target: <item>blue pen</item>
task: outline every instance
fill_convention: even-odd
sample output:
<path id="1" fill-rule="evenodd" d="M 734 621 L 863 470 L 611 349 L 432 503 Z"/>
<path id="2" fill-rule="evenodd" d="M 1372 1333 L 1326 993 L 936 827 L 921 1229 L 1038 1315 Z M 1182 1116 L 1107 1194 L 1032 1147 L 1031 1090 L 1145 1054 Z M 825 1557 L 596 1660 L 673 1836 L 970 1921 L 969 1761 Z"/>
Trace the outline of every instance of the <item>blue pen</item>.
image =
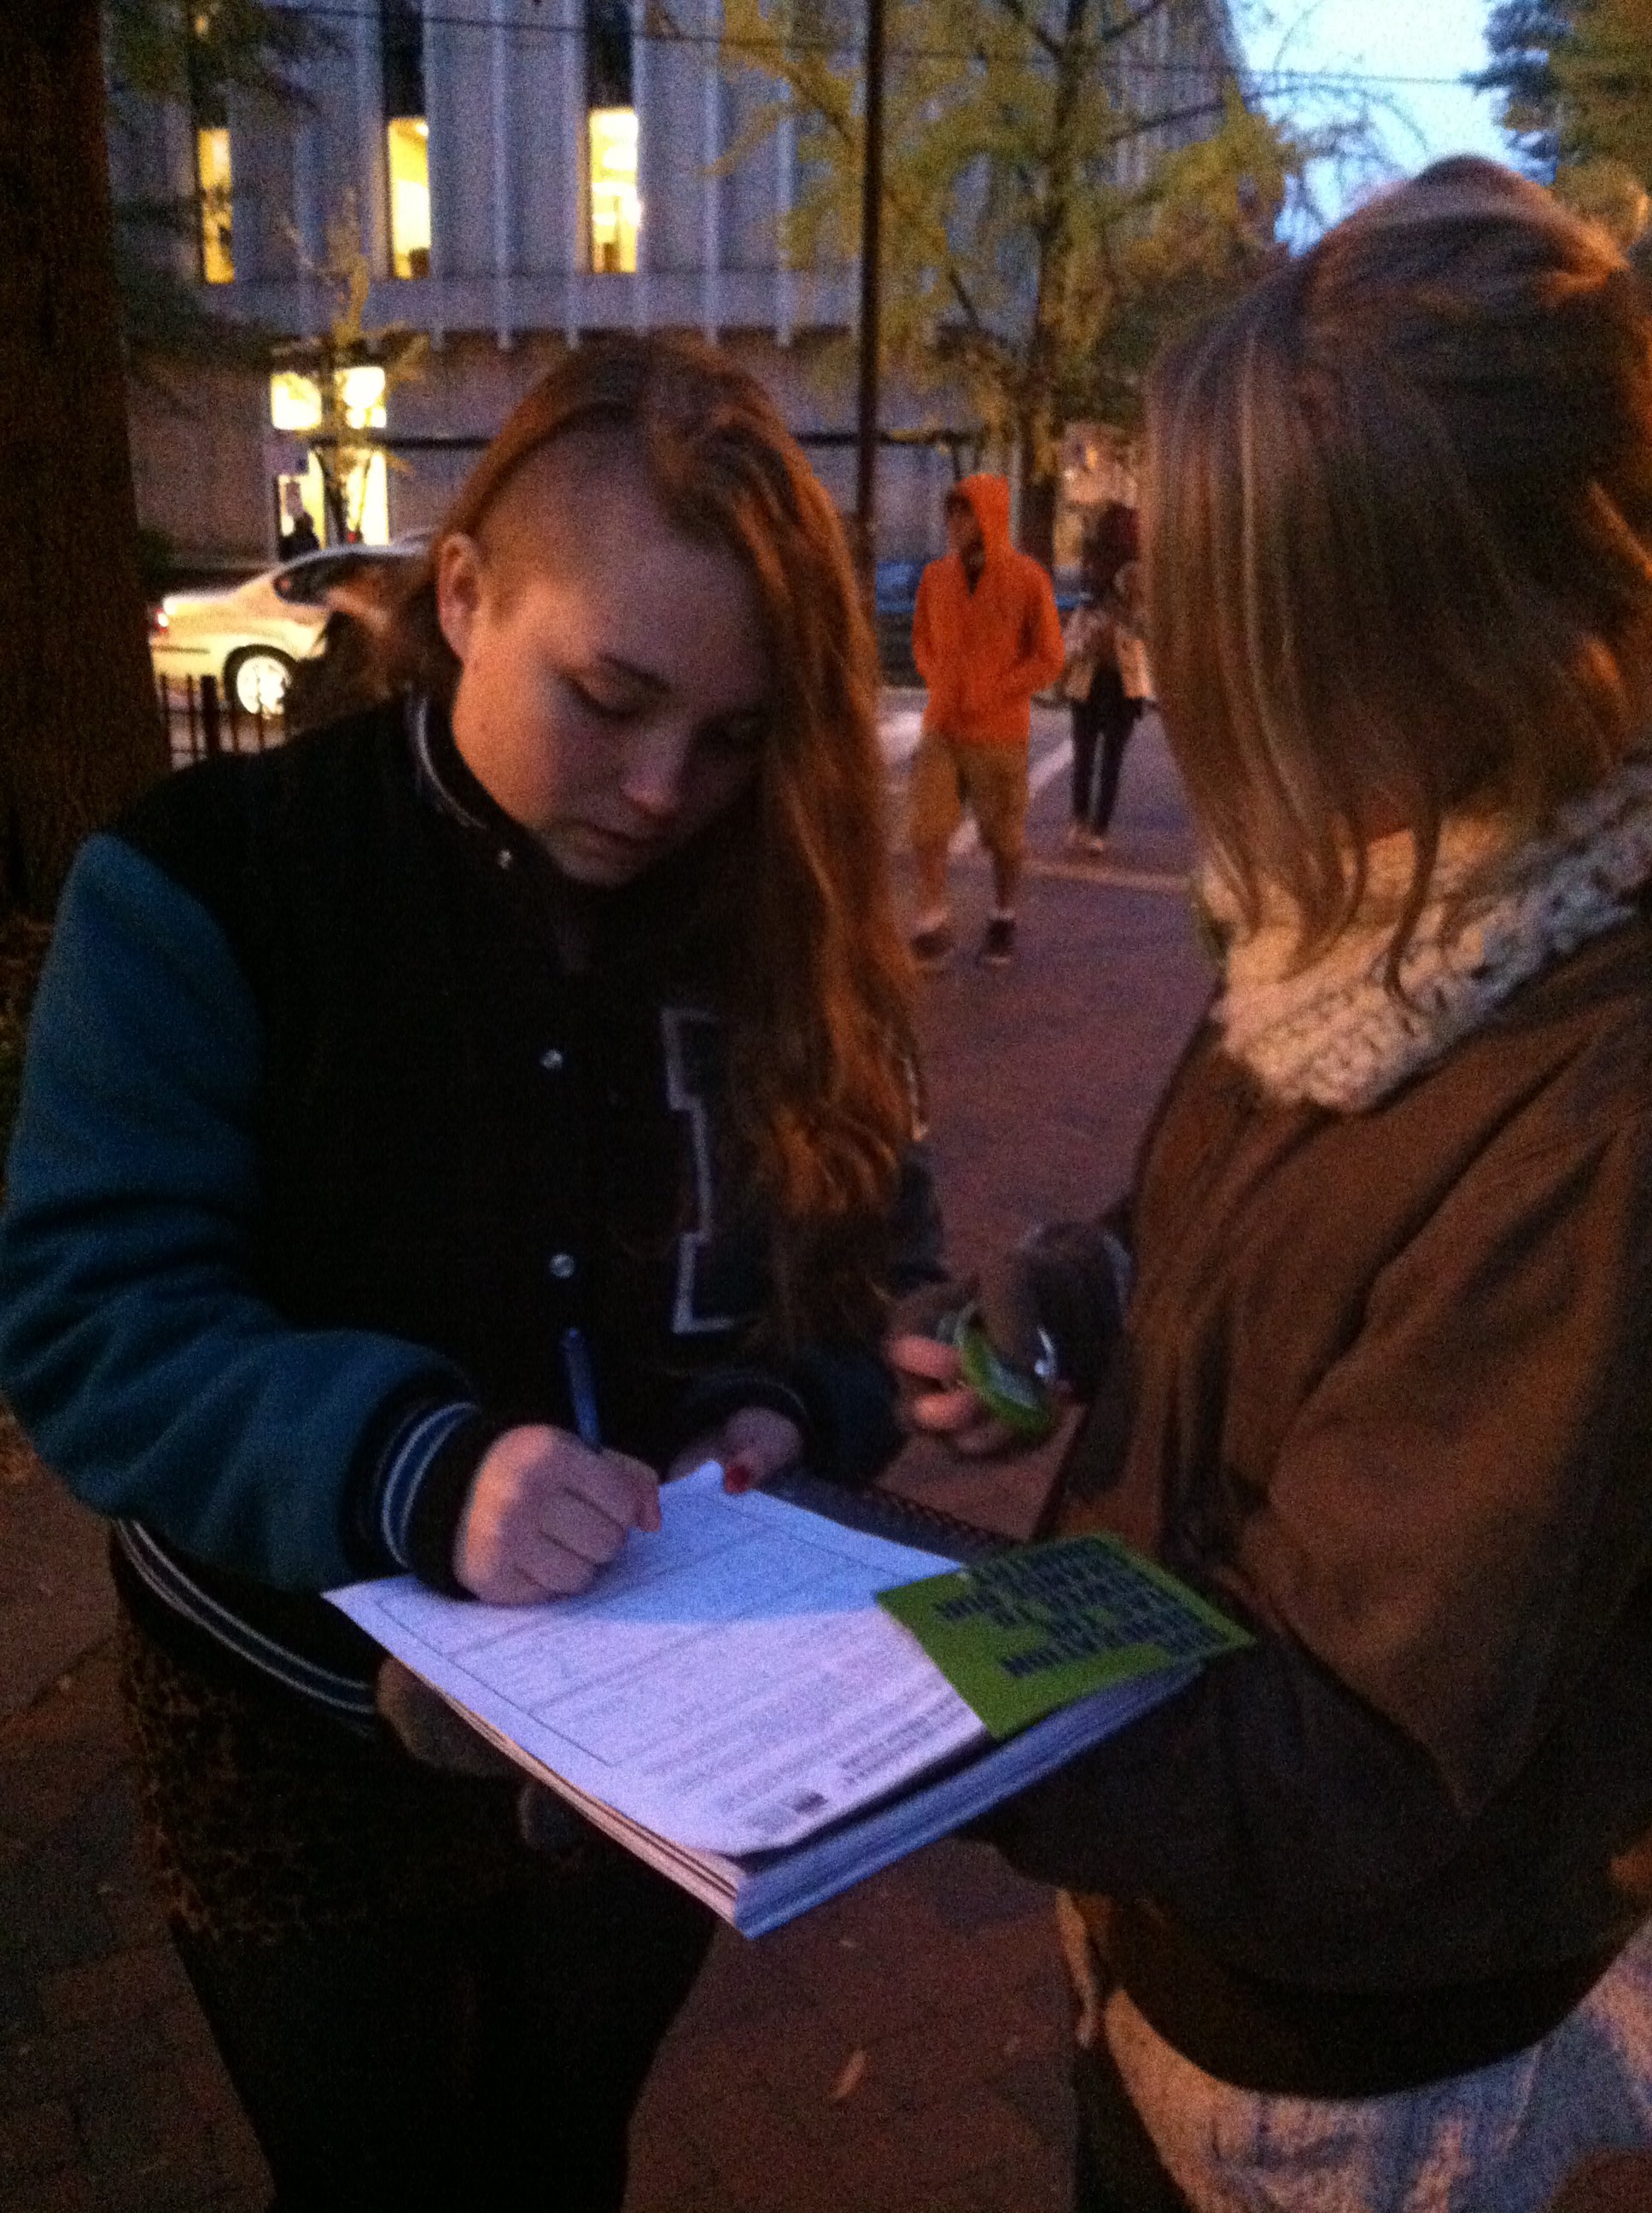
<path id="1" fill-rule="evenodd" d="M 582 1332 L 575 1325 L 565 1329 L 561 1338 L 561 1350 L 576 1432 L 583 1444 L 591 1451 L 601 1451 L 602 1444 L 593 1374 L 588 1345 Z"/>

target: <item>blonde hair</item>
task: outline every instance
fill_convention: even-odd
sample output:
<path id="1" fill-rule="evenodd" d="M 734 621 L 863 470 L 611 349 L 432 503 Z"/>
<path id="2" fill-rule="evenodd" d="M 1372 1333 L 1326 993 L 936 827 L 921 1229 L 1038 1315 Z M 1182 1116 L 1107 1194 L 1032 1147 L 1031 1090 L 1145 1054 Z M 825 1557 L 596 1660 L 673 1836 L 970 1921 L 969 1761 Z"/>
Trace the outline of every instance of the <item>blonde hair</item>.
<path id="1" fill-rule="evenodd" d="M 1360 901 L 1375 838 L 1403 828 L 1414 838 L 1416 867 L 1391 946 L 1390 978 L 1422 904 L 1448 813 L 1482 813 L 1526 835 L 1606 775 L 1642 740 L 1652 682 L 1652 326 L 1637 282 L 1610 241 L 1535 186 L 1490 162 L 1466 157 L 1440 163 L 1355 214 L 1160 363 L 1149 393 L 1147 581 L 1150 648 L 1167 733 L 1207 853 L 1253 926 L 1275 886 L 1299 914 L 1301 958 L 1334 937 Z"/>
<path id="2" fill-rule="evenodd" d="M 893 911 L 884 820 L 884 773 L 875 722 L 878 672 L 875 644 L 836 512 L 762 387 L 730 361 L 695 340 L 661 336 L 594 341 L 565 356 L 521 400 L 452 504 L 389 627 L 383 650 L 389 675 L 451 704 L 459 668 L 437 622 L 434 573 L 442 540 L 459 533 L 490 546 L 490 517 L 520 471 L 554 442 L 579 434 L 621 442 L 638 456 L 661 513 L 686 537 L 732 551 L 754 585 L 772 680 L 754 792 L 710 832 L 697 912 L 684 923 L 716 954 L 731 1044 L 728 1139 L 750 1164 L 775 1216 L 773 1327 L 782 1337 L 863 1331 L 876 1320 L 888 1227 L 914 1118 L 909 961 Z M 504 535 L 517 539 L 528 525 L 510 515 Z"/>

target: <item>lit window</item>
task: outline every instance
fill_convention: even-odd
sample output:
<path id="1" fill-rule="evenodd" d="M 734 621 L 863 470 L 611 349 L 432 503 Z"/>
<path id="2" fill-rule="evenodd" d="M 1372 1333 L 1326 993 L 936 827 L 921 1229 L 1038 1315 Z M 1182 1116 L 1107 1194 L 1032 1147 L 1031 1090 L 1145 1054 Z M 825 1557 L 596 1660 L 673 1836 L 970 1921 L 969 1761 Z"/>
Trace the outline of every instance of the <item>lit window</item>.
<path id="1" fill-rule="evenodd" d="M 317 430 L 320 425 L 322 412 L 320 393 L 315 380 L 300 372 L 286 370 L 275 372 L 271 378 L 271 419 L 272 429 L 294 433 L 303 433 Z"/>
<path id="2" fill-rule="evenodd" d="M 431 235 L 428 123 L 423 116 L 392 117 L 387 123 L 389 185 L 392 272 L 399 278 L 428 277 Z"/>
<path id="3" fill-rule="evenodd" d="M 390 538 L 387 456 L 381 452 L 361 457 L 351 468 L 345 487 L 345 502 L 350 527 L 354 530 L 359 542 L 373 545 L 387 544 Z"/>
<path id="4" fill-rule="evenodd" d="M 588 115 L 590 162 L 591 259 L 592 270 L 603 273 L 634 273 L 637 266 L 637 238 L 641 218 L 641 204 L 637 191 L 638 125 L 634 107 L 593 109 Z"/>
<path id="5" fill-rule="evenodd" d="M 318 380 L 301 371 L 280 370 L 271 376 L 271 427 L 290 433 L 303 434 L 320 429 L 323 412 Z M 386 373 L 381 365 L 359 363 L 338 373 L 337 393 L 346 426 L 351 429 L 381 429 L 386 425 Z"/>
<path id="6" fill-rule="evenodd" d="M 347 426 L 353 429 L 383 428 L 387 421 L 385 402 L 386 375 L 382 366 L 359 364 L 343 370 L 338 387 Z"/>
<path id="7" fill-rule="evenodd" d="M 389 535 L 387 458 L 382 451 L 354 449 L 332 479 L 338 529 L 371 545 L 387 542 Z M 271 375 L 270 414 L 272 429 L 305 438 L 322 429 L 324 411 L 319 381 L 299 370 L 281 370 Z M 360 363 L 338 372 L 336 390 L 346 430 L 383 430 L 387 424 L 386 376 L 382 366 Z M 302 473 L 283 481 L 282 511 L 286 512 L 286 483 L 300 488 L 302 501 L 325 540 L 328 503 L 318 452 L 310 451 Z"/>
<path id="8" fill-rule="evenodd" d="M 231 223 L 232 169 L 229 132 L 226 126 L 198 126 L 196 134 L 197 178 L 200 203 L 201 272 L 207 283 L 226 283 L 234 280 Z"/>
<path id="9" fill-rule="evenodd" d="M 634 94 L 633 28 L 630 0 L 584 0 L 583 13 L 586 103 L 588 134 L 588 193 L 591 269 L 599 273 L 633 273 L 637 269 L 637 237 L 643 213 L 638 192 L 638 127 Z"/>

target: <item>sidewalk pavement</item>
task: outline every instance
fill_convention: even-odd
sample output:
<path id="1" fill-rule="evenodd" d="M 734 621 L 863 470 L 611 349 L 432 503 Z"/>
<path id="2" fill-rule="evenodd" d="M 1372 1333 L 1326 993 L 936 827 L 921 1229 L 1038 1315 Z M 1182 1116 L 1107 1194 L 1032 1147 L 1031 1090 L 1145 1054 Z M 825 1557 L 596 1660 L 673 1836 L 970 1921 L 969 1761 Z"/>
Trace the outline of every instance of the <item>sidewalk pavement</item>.
<path id="1" fill-rule="evenodd" d="M 1062 2213 L 1070 2125 L 1062 2055 L 1065 2004 L 1047 1894 L 1011 1875 L 982 1847 L 939 1844 L 756 1944 L 726 1934 L 661 2055 L 638 2118 L 629 2213 Z M 17 1444 L 0 1435 L 0 2204 L 12 2213 L 255 2213 L 268 2192 L 263 2165 L 146 1892 L 137 1863 L 115 1689 L 101 1533 Z M 1037 1220 L 1100 1207 L 1125 1181 L 1137 1132 L 1207 989 L 1180 887 L 1186 838 L 1161 737 L 1149 722 L 1128 755 L 1114 852 L 1099 865 L 1061 855 L 1062 776 L 1052 770 L 1036 802 L 1018 965 L 1000 972 L 960 960 L 925 984 L 923 1021 L 936 1163 L 955 1262 L 1020 1235 Z M 954 1468 L 915 1446 L 891 1474 L 897 1487 L 1014 1532 L 1029 1527 L 1050 1475 L 1049 1458 L 1019 1470 Z M 960 933 L 967 949 L 988 904 L 984 862 L 968 851 L 954 864 Z M 1053 761 L 1063 719 L 1040 713 L 1034 758 Z"/>

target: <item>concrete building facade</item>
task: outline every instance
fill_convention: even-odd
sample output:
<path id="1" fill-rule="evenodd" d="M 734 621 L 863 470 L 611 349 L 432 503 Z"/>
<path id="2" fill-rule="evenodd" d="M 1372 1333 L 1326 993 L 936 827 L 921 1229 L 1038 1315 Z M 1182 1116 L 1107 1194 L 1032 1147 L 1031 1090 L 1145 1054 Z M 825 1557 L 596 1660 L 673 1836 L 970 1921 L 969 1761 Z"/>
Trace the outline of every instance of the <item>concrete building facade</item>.
<path id="1" fill-rule="evenodd" d="M 768 384 L 841 507 L 852 504 L 853 450 L 830 439 L 853 422 L 851 386 L 843 372 L 857 295 L 854 266 L 788 267 L 778 239 L 801 186 L 793 130 L 752 131 L 772 85 L 727 63 L 717 0 L 289 0 L 314 33 L 293 102 L 246 94 L 141 108 L 112 147 L 117 197 L 199 198 L 199 235 L 178 242 L 179 267 L 220 313 L 273 335 L 311 338 L 328 325 L 341 266 L 355 259 L 369 277 L 364 327 L 405 325 L 430 334 L 422 374 L 380 397 L 363 387 L 351 419 L 382 432 L 392 454 L 357 475 L 351 520 L 369 538 L 427 527 L 515 398 L 564 346 L 614 328 L 694 330 L 728 347 Z M 253 370 L 216 369 L 172 379 L 173 397 L 134 396 L 134 460 L 141 515 L 192 563 L 245 564 L 272 554 L 283 521 L 305 504 L 326 533 L 301 391 Z M 954 464 L 943 448 L 887 448 L 880 463 L 880 552 L 913 558 L 936 549 L 941 497 Z M 1224 0 L 1173 0 L 1148 15 L 1133 52 L 1148 67 L 1173 58 L 1213 88 L 1234 69 Z M 885 414 L 890 425 L 934 425 L 938 402 L 893 391 Z M 962 399 L 939 419 L 968 426 Z"/>

